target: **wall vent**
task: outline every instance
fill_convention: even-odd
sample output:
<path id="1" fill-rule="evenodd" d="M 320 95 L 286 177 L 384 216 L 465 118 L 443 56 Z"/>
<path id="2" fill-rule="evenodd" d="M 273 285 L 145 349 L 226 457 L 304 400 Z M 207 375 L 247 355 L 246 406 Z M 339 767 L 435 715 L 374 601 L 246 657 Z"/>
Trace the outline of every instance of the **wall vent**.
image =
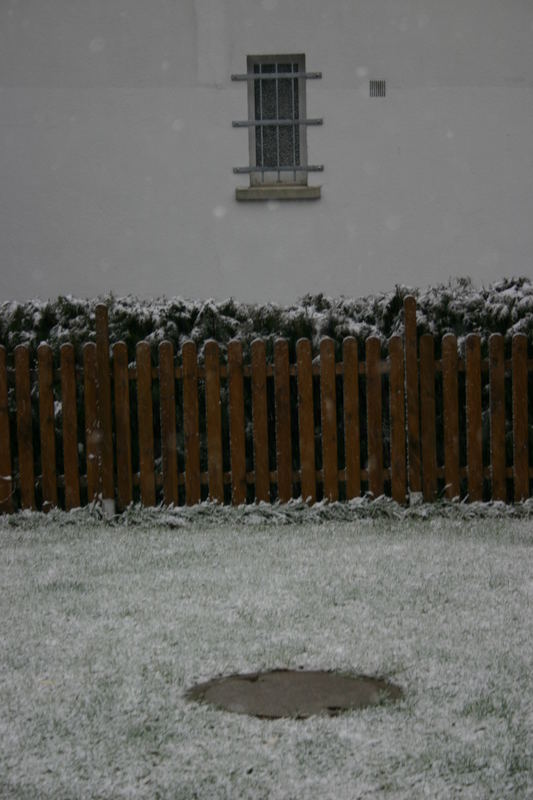
<path id="1" fill-rule="evenodd" d="M 370 80 L 369 85 L 369 91 L 370 97 L 386 97 L 386 80 Z"/>

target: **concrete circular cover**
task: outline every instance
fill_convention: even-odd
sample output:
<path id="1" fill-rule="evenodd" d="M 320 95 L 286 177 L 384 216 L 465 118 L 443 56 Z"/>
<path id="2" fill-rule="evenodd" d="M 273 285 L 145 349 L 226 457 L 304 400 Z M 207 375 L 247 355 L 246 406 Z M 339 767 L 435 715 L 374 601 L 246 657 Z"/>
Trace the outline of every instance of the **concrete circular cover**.
<path id="1" fill-rule="evenodd" d="M 273 718 L 290 717 L 300 719 L 320 713 L 334 716 L 344 711 L 399 700 L 404 696 L 401 688 L 382 678 L 325 671 L 311 671 L 276 669 L 271 671 L 232 675 L 224 677 L 218 677 L 190 688 L 185 695 L 187 699 L 203 702 L 231 712 L 251 715 L 263 718 Z"/>

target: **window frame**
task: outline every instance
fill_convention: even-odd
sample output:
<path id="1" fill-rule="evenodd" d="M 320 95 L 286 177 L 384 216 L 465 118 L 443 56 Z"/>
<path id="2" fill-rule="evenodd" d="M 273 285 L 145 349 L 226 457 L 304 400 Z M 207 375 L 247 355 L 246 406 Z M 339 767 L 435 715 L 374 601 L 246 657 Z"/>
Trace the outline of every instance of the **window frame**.
<path id="1" fill-rule="evenodd" d="M 282 185 L 307 186 L 308 180 L 308 172 L 301 170 L 280 171 L 274 168 L 263 172 L 250 172 L 250 186 L 254 187 Z M 247 55 L 247 74 L 254 73 L 254 66 L 284 63 L 297 64 L 297 73 L 305 73 L 305 53 L 297 54 Z M 306 119 L 306 79 L 301 77 L 296 79 L 298 83 L 298 115 L 297 120 Z M 307 149 L 307 138 L 306 125 L 299 125 L 299 166 L 308 166 Z M 247 87 L 248 113 L 248 120 L 252 123 L 256 122 L 255 93 L 255 80 L 250 80 Z M 256 150 L 256 126 L 252 125 L 249 128 L 249 162 L 251 167 L 257 167 Z"/>

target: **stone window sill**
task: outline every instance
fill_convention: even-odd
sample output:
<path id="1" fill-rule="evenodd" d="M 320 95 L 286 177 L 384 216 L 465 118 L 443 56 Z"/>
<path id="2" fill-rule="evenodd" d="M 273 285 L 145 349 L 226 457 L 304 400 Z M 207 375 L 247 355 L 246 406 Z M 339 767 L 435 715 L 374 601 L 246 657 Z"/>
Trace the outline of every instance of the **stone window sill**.
<path id="1" fill-rule="evenodd" d="M 241 187 L 236 188 L 236 201 L 242 201 L 297 200 L 315 200 L 321 198 L 321 186 L 285 185 L 267 185 L 263 186 Z"/>

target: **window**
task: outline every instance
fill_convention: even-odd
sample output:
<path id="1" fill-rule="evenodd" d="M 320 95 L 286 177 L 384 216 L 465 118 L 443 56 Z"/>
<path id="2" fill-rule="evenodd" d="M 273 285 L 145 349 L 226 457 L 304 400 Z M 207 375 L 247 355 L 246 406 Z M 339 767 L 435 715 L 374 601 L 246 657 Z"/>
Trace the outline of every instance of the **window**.
<path id="1" fill-rule="evenodd" d="M 234 167 L 234 173 L 250 175 L 250 189 L 237 189 L 237 199 L 293 199 L 297 198 L 312 199 L 320 196 L 320 186 L 307 186 L 308 172 L 323 171 L 323 166 L 307 164 L 307 127 L 322 124 L 322 119 L 306 118 L 306 80 L 322 77 L 320 73 L 305 73 L 305 55 L 247 56 L 247 73 L 243 75 L 232 75 L 232 80 L 246 81 L 248 88 L 248 120 L 233 121 L 233 127 L 246 127 L 249 132 L 249 153 L 250 165 L 246 167 Z"/>

